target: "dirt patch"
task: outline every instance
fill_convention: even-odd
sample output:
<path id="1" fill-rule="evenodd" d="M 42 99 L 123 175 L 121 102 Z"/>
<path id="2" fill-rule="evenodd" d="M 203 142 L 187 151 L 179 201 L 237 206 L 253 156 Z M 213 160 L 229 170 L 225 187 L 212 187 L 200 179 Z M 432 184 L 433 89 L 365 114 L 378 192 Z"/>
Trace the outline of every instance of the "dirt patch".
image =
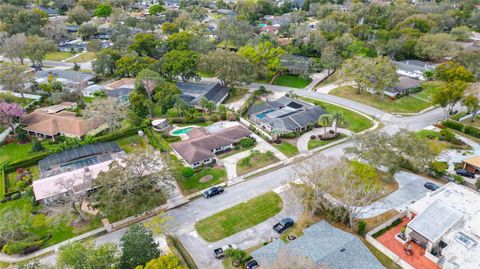
<path id="1" fill-rule="evenodd" d="M 202 178 L 200 178 L 199 182 L 201 183 L 205 183 L 211 181 L 214 177 L 211 175 L 207 175 L 203 176 Z"/>

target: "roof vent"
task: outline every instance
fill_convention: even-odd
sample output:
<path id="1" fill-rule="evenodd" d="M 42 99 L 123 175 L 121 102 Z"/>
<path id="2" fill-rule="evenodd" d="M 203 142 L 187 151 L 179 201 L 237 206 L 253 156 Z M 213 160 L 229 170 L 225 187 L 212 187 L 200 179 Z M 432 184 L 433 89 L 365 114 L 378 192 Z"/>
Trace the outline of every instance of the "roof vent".
<path id="1" fill-rule="evenodd" d="M 347 249 L 344 248 L 340 249 L 340 252 L 345 252 L 345 250 Z"/>

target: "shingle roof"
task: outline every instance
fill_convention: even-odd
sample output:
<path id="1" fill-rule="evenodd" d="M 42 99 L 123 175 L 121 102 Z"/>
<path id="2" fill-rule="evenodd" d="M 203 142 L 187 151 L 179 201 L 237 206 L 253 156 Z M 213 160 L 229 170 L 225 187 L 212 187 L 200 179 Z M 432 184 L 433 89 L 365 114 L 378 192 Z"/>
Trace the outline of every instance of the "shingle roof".
<path id="1" fill-rule="evenodd" d="M 255 251 L 251 254 L 260 265 L 270 264 L 275 261 L 280 250 L 285 249 L 290 252 L 293 252 L 304 257 L 308 257 L 319 265 L 327 265 L 332 269 L 379 269 L 384 268 L 380 263 L 370 252 L 357 237 L 332 226 L 325 221 L 321 221 L 304 230 L 304 235 L 289 243 L 285 243 L 281 240 L 277 240 Z"/>
<path id="2" fill-rule="evenodd" d="M 191 164 L 216 156 L 211 150 L 233 144 L 238 141 L 238 140 L 251 134 L 249 130 L 244 127 L 237 125 L 212 134 L 199 130 L 192 129 L 192 130 L 186 134 L 192 139 L 174 143 L 170 146 L 187 162 Z"/>
<path id="3" fill-rule="evenodd" d="M 180 82 L 176 82 L 177 87 L 179 88 L 182 93 L 181 98 L 192 105 L 197 105 L 202 97 L 208 98 L 206 99 L 213 102 L 216 104 L 220 103 L 227 96 L 229 92 L 227 88 L 219 83 L 202 83 Z"/>

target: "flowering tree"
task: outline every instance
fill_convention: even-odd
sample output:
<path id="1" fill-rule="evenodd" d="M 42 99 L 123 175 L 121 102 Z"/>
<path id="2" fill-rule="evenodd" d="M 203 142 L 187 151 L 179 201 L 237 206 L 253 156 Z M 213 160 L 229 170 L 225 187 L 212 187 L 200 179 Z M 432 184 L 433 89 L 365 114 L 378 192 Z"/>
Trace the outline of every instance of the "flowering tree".
<path id="1" fill-rule="evenodd" d="M 14 103 L 0 102 L 0 124 L 10 127 L 15 133 L 15 123 L 17 123 L 18 122 L 20 117 L 21 117 L 25 114 L 25 110 L 19 105 Z"/>

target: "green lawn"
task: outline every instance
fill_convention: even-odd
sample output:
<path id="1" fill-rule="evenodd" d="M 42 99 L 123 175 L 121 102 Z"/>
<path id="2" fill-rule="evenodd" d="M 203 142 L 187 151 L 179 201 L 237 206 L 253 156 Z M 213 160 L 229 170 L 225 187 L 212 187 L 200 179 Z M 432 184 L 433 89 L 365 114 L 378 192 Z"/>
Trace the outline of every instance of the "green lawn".
<path id="1" fill-rule="evenodd" d="M 414 94 L 415 95 L 425 100 L 431 101 L 433 93 L 435 92 L 437 88 L 435 87 L 437 86 L 439 82 L 431 81 L 433 82 L 424 82 L 422 85 L 423 90 L 419 92 Z"/>
<path id="2" fill-rule="evenodd" d="M 142 152 L 146 150 L 147 146 L 147 144 L 145 140 L 141 137 L 137 135 L 134 135 L 127 137 L 114 141 L 128 154 L 138 152 Z"/>
<path id="3" fill-rule="evenodd" d="M 367 118 L 351 110 L 344 108 L 340 107 L 336 105 L 324 102 L 319 100 L 308 98 L 300 97 L 300 99 L 320 106 L 324 108 L 326 112 L 331 114 L 337 112 L 343 115 L 345 122 L 346 126 L 340 126 L 347 129 L 353 132 L 360 132 L 368 129 L 373 126 L 372 121 Z"/>
<path id="4" fill-rule="evenodd" d="M 182 177 L 178 182 L 181 188 L 185 194 L 189 194 L 194 193 L 220 183 L 226 179 L 226 172 L 224 168 L 216 168 L 204 167 L 202 168 L 196 169 L 193 176 L 186 178 Z M 212 176 L 212 179 L 206 182 L 200 182 L 200 179 L 208 175 Z"/>
<path id="5" fill-rule="evenodd" d="M 32 144 L 30 143 L 23 144 L 19 144 L 15 142 L 7 144 L 0 146 L 0 164 L 8 162 L 16 162 L 27 158 L 31 158 L 40 155 L 45 153 L 43 152 L 32 152 Z M 52 148 L 56 145 L 50 145 L 44 142 L 44 146 L 48 149 L 48 148 Z"/>
<path id="6" fill-rule="evenodd" d="M 421 100 L 413 96 L 405 96 L 400 98 L 396 100 L 389 99 L 387 95 L 382 99 L 379 94 L 371 94 L 367 92 L 362 92 L 361 94 L 357 94 L 356 89 L 350 86 L 342 86 L 331 91 L 330 94 L 342 97 L 377 108 L 386 112 L 395 113 L 414 113 L 419 112 L 433 105 L 432 103 Z"/>
<path id="7" fill-rule="evenodd" d="M 273 192 L 269 192 L 254 198 L 199 221 L 194 225 L 199 235 L 208 242 L 214 242 L 254 226 L 274 216 L 281 211 L 283 204 L 281 197 L 277 194 Z"/>
<path id="8" fill-rule="evenodd" d="M 230 91 L 230 95 L 228 97 L 226 101 L 225 99 L 225 103 L 233 103 L 241 99 L 247 93 L 249 89 L 243 88 L 235 88 Z"/>
<path id="9" fill-rule="evenodd" d="M 33 101 L 35 100 L 33 99 L 27 98 L 17 97 L 12 94 L 6 93 L 0 93 L 0 101 L 5 101 L 8 103 L 15 103 L 20 105 L 23 107 L 27 106 L 27 105 Z"/>
<path id="10" fill-rule="evenodd" d="M 274 144 L 272 145 L 288 157 L 291 157 L 299 153 L 298 149 L 296 146 L 286 142 L 283 142 L 279 144 Z"/>
<path id="11" fill-rule="evenodd" d="M 73 58 L 68 60 L 67 62 L 74 63 L 74 62 L 79 63 L 84 63 L 88 61 L 94 60 L 96 58 L 96 54 L 93 52 L 85 52 Z"/>
<path id="12" fill-rule="evenodd" d="M 274 163 L 279 161 L 279 159 L 274 156 L 272 152 L 261 153 L 254 151 L 251 155 L 242 159 L 237 162 L 237 173 L 238 175 L 242 175 L 253 171 L 263 167 Z M 245 161 L 248 159 L 250 161 Z"/>
<path id="13" fill-rule="evenodd" d="M 296 75 L 292 75 L 284 74 L 286 75 L 281 75 L 277 77 L 273 83 L 274 85 L 290 87 L 302 89 L 309 85 L 310 84 L 312 80 L 310 79 L 305 79 L 300 77 Z"/>
<path id="14" fill-rule="evenodd" d="M 309 140 L 308 145 L 308 150 L 311 150 L 316 148 L 322 146 L 326 145 L 335 141 L 337 141 L 346 137 L 348 136 L 346 135 L 341 133 L 337 138 L 330 140 L 321 140 L 317 139 L 313 140 Z"/>
<path id="15" fill-rule="evenodd" d="M 56 61 L 61 61 L 73 56 L 73 54 L 69 52 L 64 52 L 59 51 L 55 52 L 47 53 L 45 57 L 45 60 Z"/>
<path id="16" fill-rule="evenodd" d="M 335 72 L 328 77 L 318 84 L 316 85 L 319 87 L 323 86 L 336 82 L 341 78 L 340 76 L 340 72 Z"/>

